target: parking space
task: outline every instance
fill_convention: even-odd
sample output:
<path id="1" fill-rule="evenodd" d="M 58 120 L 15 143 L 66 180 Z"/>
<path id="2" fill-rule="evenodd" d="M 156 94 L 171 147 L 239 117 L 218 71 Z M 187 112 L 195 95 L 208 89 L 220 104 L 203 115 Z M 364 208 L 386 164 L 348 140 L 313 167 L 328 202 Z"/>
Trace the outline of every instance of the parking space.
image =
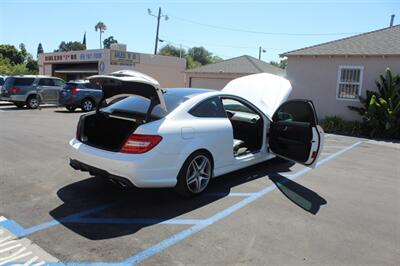
<path id="1" fill-rule="evenodd" d="M 374 142 L 350 137 L 327 135 L 323 152 L 317 168 L 313 170 L 278 160 L 263 163 L 215 179 L 207 193 L 193 199 L 182 199 L 170 189 L 122 189 L 103 179 L 91 177 L 87 174 L 70 169 L 66 151 L 69 139 L 75 134 L 75 126 L 80 113 L 70 113 L 60 108 L 48 107 L 37 110 L 17 109 L 12 106 L 0 106 L 0 162 L 2 177 L 0 181 L 0 215 L 7 218 L 0 222 L 0 228 L 8 231 L 20 239 L 28 239 L 53 258 L 46 263 L 68 264 L 119 263 L 127 265 L 141 263 L 146 265 L 165 264 L 352 264 L 392 265 L 400 259 L 400 240 L 399 165 L 400 149 L 398 144 Z M 0 245 L 0 265 L 6 260 Z"/>

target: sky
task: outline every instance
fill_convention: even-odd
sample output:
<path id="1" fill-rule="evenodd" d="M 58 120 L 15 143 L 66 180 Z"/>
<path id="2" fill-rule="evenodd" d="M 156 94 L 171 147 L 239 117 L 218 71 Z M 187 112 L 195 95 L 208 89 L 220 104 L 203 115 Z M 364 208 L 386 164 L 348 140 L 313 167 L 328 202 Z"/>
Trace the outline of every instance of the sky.
<path id="1" fill-rule="evenodd" d="M 169 43 L 187 49 L 194 46 L 203 46 L 215 55 L 226 59 L 246 54 L 258 58 L 258 51 L 260 46 L 267 51 L 261 55 L 264 61 L 278 61 L 280 53 L 387 27 L 388 27 L 392 13 L 396 15 L 394 24 L 400 24 L 400 0 L 282 0 L 246 1 L 242 0 L 168 1 L 100 0 L 0 0 L 0 44 L 11 44 L 17 46 L 23 42 L 31 54 L 36 55 L 38 43 L 42 43 L 45 52 L 51 52 L 58 47 L 61 41 L 82 41 L 85 31 L 88 49 L 99 49 L 99 33 L 94 30 L 95 23 L 103 21 L 108 27 L 103 37 L 113 36 L 121 43 L 127 44 L 129 51 L 153 54 L 157 19 L 146 12 L 149 7 L 155 14 L 161 6 L 162 13 L 168 16 L 168 20 L 162 19 L 160 26 L 160 39 L 164 40 L 159 47 Z"/>

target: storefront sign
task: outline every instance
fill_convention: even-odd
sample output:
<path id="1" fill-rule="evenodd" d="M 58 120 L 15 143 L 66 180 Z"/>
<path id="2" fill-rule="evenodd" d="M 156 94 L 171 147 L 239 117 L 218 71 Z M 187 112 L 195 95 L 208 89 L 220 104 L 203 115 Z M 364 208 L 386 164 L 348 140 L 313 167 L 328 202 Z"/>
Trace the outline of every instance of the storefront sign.
<path id="1" fill-rule="evenodd" d="M 46 63 L 57 62 L 70 62 L 91 61 L 98 61 L 102 59 L 103 59 L 103 51 L 101 50 L 96 50 L 92 51 L 78 51 L 64 52 L 60 52 L 45 54 L 44 58 L 44 62 Z"/>
<path id="2" fill-rule="evenodd" d="M 114 50 L 110 50 L 110 64 L 113 65 L 118 65 L 133 66 L 138 63 L 140 63 L 140 56 L 138 53 L 122 51 Z"/>

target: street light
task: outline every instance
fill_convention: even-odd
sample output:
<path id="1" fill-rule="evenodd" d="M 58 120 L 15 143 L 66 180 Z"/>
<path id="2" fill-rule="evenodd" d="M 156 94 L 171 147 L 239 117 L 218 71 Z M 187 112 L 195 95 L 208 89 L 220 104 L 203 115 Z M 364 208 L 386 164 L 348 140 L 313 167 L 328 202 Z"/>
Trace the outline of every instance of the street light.
<path id="1" fill-rule="evenodd" d="M 157 53 L 157 49 L 159 40 L 158 35 L 159 37 L 159 31 L 160 19 L 163 17 L 166 21 L 170 18 L 166 15 L 162 15 L 161 11 L 161 7 L 159 7 L 158 14 L 159 15 L 154 15 L 149 7 L 147 10 L 149 15 L 157 18 L 157 26 L 156 35 L 155 44 L 154 55 L 158 54 Z"/>
<path id="2" fill-rule="evenodd" d="M 259 49 L 259 58 L 257 59 L 261 60 L 261 53 L 266 53 L 267 51 L 260 46 Z"/>

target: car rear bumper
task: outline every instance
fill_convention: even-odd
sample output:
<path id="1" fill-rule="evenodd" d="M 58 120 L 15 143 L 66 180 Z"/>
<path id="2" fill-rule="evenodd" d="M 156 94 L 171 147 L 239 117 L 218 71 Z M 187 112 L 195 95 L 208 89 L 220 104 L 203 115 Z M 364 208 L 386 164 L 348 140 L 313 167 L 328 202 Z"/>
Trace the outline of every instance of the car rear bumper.
<path id="1" fill-rule="evenodd" d="M 25 95 L 10 95 L 8 96 L 1 96 L 0 99 L 1 101 L 16 102 L 25 102 L 26 98 L 25 100 Z"/>
<path id="2" fill-rule="evenodd" d="M 85 144 L 73 138 L 70 142 L 70 157 L 71 161 L 77 161 L 85 170 L 89 171 L 96 172 L 100 175 L 104 175 L 108 177 L 120 177 L 126 179 L 135 186 L 143 188 L 170 187 L 175 187 L 177 180 L 177 176 L 180 169 L 181 165 L 173 156 L 164 155 L 152 150 L 143 154 L 128 154 L 117 152 L 113 152 L 100 149 Z M 78 165 L 74 163 L 73 167 Z"/>
<path id="3" fill-rule="evenodd" d="M 77 160 L 70 159 L 70 166 L 76 170 L 85 171 L 89 172 L 92 175 L 100 177 L 107 178 L 114 182 L 119 184 L 124 187 L 130 187 L 134 186 L 131 181 L 123 177 L 119 176 L 113 175 L 104 170 L 85 164 Z"/>

